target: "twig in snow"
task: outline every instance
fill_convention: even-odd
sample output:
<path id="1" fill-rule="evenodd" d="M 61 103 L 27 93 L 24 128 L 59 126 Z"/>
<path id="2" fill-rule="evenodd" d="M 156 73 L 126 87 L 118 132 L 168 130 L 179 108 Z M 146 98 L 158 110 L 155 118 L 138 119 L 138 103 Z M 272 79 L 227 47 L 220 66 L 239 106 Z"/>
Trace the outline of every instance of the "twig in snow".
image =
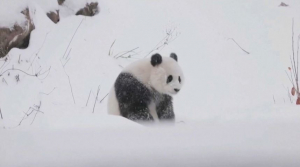
<path id="1" fill-rule="evenodd" d="M 1 108 L 0 107 L 0 111 L 1 119 L 3 119 Z"/>
<path id="2" fill-rule="evenodd" d="M 299 70 L 298 72 L 299 66 L 299 44 L 300 38 L 298 35 L 297 44 L 297 53 L 295 54 L 296 50 L 295 52 L 294 43 L 295 45 L 294 36 L 294 17 L 292 20 L 292 47 L 291 45 L 292 51 L 292 55 L 290 55 L 290 59 L 291 67 L 288 67 L 288 68 L 290 72 L 290 77 L 287 73 L 287 75 L 290 81 L 293 86 L 292 91 L 294 90 L 295 92 L 296 93 L 291 95 L 297 95 L 297 99 L 296 104 L 299 105 L 300 94 L 299 85 Z M 296 59 L 295 57 L 296 55 Z"/>
<path id="3" fill-rule="evenodd" d="M 107 93 L 100 101 L 100 103 L 107 97 L 109 93 Z"/>
<path id="4" fill-rule="evenodd" d="M 68 78 L 69 82 L 69 83 L 71 90 L 72 95 L 74 104 L 76 104 L 73 92 L 71 83 L 70 78 L 68 74 L 66 74 Z"/>
<path id="5" fill-rule="evenodd" d="M 65 51 L 65 52 L 63 56 L 63 58 L 64 58 L 67 51 L 74 37 L 77 32 L 77 31 L 82 23 L 84 19 L 82 19 L 80 23 L 77 27 L 68 45 L 66 50 Z"/>
<path id="6" fill-rule="evenodd" d="M 65 62 L 66 63 L 62 66 L 65 67 L 65 65 L 69 62 L 70 58 Z"/>
<path id="7" fill-rule="evenodd" d="M 68 78 L 69 84 L 71 91 L 73 99 L 74 104 L 76 104 L 74 96 L 72 87 L 69 75 L 67 73 L 65 70 L 65 69 L 61 61 L 60 61 L 65 73 Z"/>
<path id="8" fill-rule="evenodd" d="M 20 64 L 20 58 L 21 54 L 19 55 L 18 64 Z"/>
<path id="9" fill-rule="evenodd" d="M 176 33 L 174 37 L 174 33 L 176 29 L 176 27 L 172 29 L 167 29 L 166 31 L 166 35 L 152 50 L 148 52 L 148 53 L 145 57 L 149 56 L 149 55 L 155 51 L 157 51 L 162 50 L 165 46 L 169 44 L 176 39 L 178 34 Z"/>
<path id="10" fill-rule="evenodd" d="M 46 73 L 47 72 L 48 72 L 46 76 L 43 78 L 38 78 L 39 80 L 43 80 L 47 78 L 50 72 L 51 68 L 50 66 L 49 69 L 41 74 L 38 74 L 38 76 L 40 76 Z"/>
<path id="11" fill-rule="evenodd" d="M 98 99 L 98 95 L 100 90 L 100 84 L 98 87 L 97 94 L 95 100 L 93 110 L 93 114 L 94 112 L 94 111 L 97 99 Z"/>
<path id="12" fill-rule="evenodd" d="M 110 47 L 108 55 L 111 56 L 112 54 L 111 50 L 116 40 L 116 38 Z"/>
<path id="13" fill-rule="evenodd" d="M 2 82 L 4 82 L 7 86 L 8 84 L 5 79 L 6 78 L 2 78 Z"/>
<path id="14" fill-rule="evenodd" d="M 36 112 L 32 121 L 30 125 L 32 125 L 36 117 L 39 112 L 44 113 L 41 111 L 36 111 Z"/>
<path id="15" fill-rule="evenodd" d="M 118 55 L 118 54 L 113 57 L 117 59 L 119 58 L 126 54 L 127 54 L 134 51 L 135 50 L 139 48 L 140 47 L 137 47 L 131 50 L 127 51 L 124 53 L 120 55 Z"/>
<path id="16" fill-rule="evenodd" d="M 8 54 L 4 61 L 5 61 L 5 63 L 1 66 L 0 70 L 1 68 L 1 73 L 2 71 L 2 70 L 6 68 L 10 63 L 11 62 L 10 55 Z M 8 60 L 10 62 L 7 63 Z"/>
<path id="17" fill-rule="evenodd" d="M 86 105 L 87 107 L 87 103 L 88 104 L 91 93 L 92 90 L 91 89 L 87 100 Z"/>
<path id="18" fill-rule="evenodd" d="M 57 88 L 55 86 L 49 93 L 39 92 L 40 94 L 49 95 Z"/>
<path id="19" fill-rule="evenodd" d="M 293 103 L 290 93 L 289 88 L 287 88 L 288 97 L 289 97 L 291 103 Z"/>
<path id="20" fill-rule="evenodd" d="M 40 47 L 35 55 L 34 60 L 33 58 L 33 62 L 32 60 L 31 63 L 28 69 L 31 69 L 29 68 L 33 66 L 32 65 L 34 62 L 40 51 L 44 45 L 45 42 L 48 34 L 50 32 L 48 32 L 45 37 L 41 47 Z"/>
<path id="21" fill-rule="evenodd" d="M 72 48 L 71 47 L 66 57 L 67 60 L 71 52 Z"/>
<path id="22" fill-rule="evenodd" d="M 0 74 L 0 77 L 7 72 L 12 71 L 19 71 L 29 76 L 36 77 L 37 75 L 30 74 L 22 70 L 18 69 L 8 69 L 6 70 Z"/>
<path id="23" fill-rule="evenodd" d="M 229 38 L 228 40 L 232 40 L 239 48 L 245 52 L 245 53 L 250 54 L 250 53 L 241 47 L 233 38 Z"/>
<path id="24" fill-rule="evenodd" d="M 28 112 L 24 112 L 24 116 L 23 117 L 20 121 L 18 125 L 12 128 L 14 128 L 20 126 L 24 120 L 26 120 L 33 112 L 34 114 L 34 110 L 36 112 L 34 117 L 31 123 L 31 125 L 32 125 L 36 117 L 37 113 L 44 113 L 44 112 L 40 110 L 41 106 L 41 100 L 39 104 L 40 105 L 33 105 L 33 107 L 28 107 L 30 108 L 26 111 Z"/>
<path id="25" fill-rule="evenodd" d="M 18 71 L 23 73 L 27 75 L 27 76 L 36 77 L 37 77 L 38 79 L 43 80 L 48 76 L 50 72 L 51 68 L 52 67 L 48 67 L 50 68 L 41 74 L 37 73 L 33 74 L 30 74 L 20 69 L 13 69 L 15 68 L 8 69 L 1 73 L 0 76 L 0 77 L 7 72 L 9 73 L 9 71 Z M 39 76 L 40 76 L 46 73 L 47 72 L 49 73 L 46 75 L 47 76 L 43 78 L 38 78 Z"/>

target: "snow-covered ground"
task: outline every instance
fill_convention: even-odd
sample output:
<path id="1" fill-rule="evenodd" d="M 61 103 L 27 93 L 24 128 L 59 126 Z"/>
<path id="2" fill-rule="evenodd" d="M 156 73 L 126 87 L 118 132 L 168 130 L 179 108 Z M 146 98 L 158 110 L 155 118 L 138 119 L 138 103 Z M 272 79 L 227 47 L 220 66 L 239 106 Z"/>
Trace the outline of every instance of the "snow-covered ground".
<path id="1" fill-rule="evenodd" d="M 184 166 L 300 166 L 300 107 L 295 105 L 295 98 L 290 99 L 288 93 L 292 87 L 285 73 L 290 64 L 289 57 L 292 53 L 292 18 L 295 22 L 294 31 L 296 40 L 300 32 L 300 3 L 296 0 L 286 0 L 287 7 L 279 7 L 281 1 L 275 0 L 266 1 L 258 0 L 245 1 L 235 0 L 200 1 L 196 0 L 181 1 L 177 0 L 163 0 L 159 1 L 147 0 L 99 0 L 100 13 L 93 17 L 73 16 L 69 10 L 77 8 L 83 1 L 70 2 L 60 8 L 63 13 L 59 23 L 53 24 L 45 14 L 46 7 L 33 1 L 30 4 L 36 29 L 32 32 L 29 47 L 23 50 L 13 49 L 9 52 L 8 59 L 0 59 L 0 109 L 3 117 L 0 121 L 0 166 L 8 167 L 17 166 Z M 176 122 L 175 126 L 162 125 L 150 126 L 143 126 L 120 117 L 107 115 L 107 94 L 119 72 L 128 64 L 157 52 L 167 56 L 174 51 L 178 56 L 178 61 L 184 71 L 186 82 L 181 91 L 174 99 Z M 5 21 L 6 26 L 12 26 L 8 16 L 1 10 L 0 23 Z M 130 49 L 135 51 L 125 55 L 118 57 Z M 2 9 L 5 0 L 0 0 Z M 168 44 L 163 46 L 166 38 Z M 244 52 L 238 45 L 249 53 Z"/>

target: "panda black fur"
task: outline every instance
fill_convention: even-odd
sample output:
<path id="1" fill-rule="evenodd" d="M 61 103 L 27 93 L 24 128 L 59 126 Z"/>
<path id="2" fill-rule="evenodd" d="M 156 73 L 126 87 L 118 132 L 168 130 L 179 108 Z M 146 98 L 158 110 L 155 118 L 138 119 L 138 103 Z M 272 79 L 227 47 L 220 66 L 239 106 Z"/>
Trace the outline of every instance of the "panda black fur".
<path id="1" fill-rule="evenodd" d="M 121 72 L 117 78 L 113 87 L 110 92 L 108 103 L 108 114 L 120 115 L 131 120 L 136 121 L 168 120 L 173 121 L 175 120 L 175 115 L 173 110 L 172 97 L 171 95 L 177 94 L 181 88 L 184 80 L 184 77 L 180 67 L 177 63 L 178 59 L 176 54 L 172 53 L 169 57 L 163 57 L 159 54 L 155 54 L 149 59 L 140 60 L 131 64 Z"/>

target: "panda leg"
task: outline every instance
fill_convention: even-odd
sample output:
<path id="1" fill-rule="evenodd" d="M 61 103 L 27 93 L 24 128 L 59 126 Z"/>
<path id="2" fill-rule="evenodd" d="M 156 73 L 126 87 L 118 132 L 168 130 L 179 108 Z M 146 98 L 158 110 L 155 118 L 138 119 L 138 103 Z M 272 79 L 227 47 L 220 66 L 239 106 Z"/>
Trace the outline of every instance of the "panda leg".
<path id="1" fill-rule="evenodd" d="M 147 105 L 135 104 L 131 104 L 131 106 L 125 105 L 120 104 L 120 111 L 121 115 L 133 121 L 154 121 L 154 120 L 150 113 L 149 109 Z"/>
<path id="2" fill-rule="evenodd" d="M 172 97 L 168 95 L 166 95 L 164 94 L 161 101 L 156 105 L 156 109 L 158 117 L 161 120 L 166 120 L 174 122 L 175 120 L 175 115 L 173 110 Z"/>
<path id="3" fill-rule="evenodd" d="M 134 121 L 152 121 L 154 120 L 150 113 L 148 106 L 151 102 L 151 93 L 149 89 L 143 84 L 137 80 L 134 76 L 129 73 L 121 73 L 118 77 L 115 83 L 115 89 L 116 97 L 118 101 L 119 105 L 120 113 L 122 116 Z"/>

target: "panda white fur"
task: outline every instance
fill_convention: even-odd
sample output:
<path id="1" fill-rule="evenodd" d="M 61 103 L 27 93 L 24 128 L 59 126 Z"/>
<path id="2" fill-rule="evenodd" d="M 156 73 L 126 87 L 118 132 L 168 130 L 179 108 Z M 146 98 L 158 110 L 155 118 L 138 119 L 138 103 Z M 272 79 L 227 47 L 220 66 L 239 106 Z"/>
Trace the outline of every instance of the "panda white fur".
<path id="1" fill-rule="evenodd" d="M 131 64 L 122 71 L 117 78 L 109 94 L 108 105 L 108 113 L 114 115 L 120 115 L 134 121 L 141 121 L 166 120 L 175 121 L 175 115 L 173 110 L 172 97 L 170 96 L 177 94 L 180 90 L 184 81 L 184 77 L 181 69 L 177 62 L 178 61 L 177 54 L 171 53 L 170 57 L 163 57 L 159 54 L 155 54 L 150 58 L 140 60 Z"/>

